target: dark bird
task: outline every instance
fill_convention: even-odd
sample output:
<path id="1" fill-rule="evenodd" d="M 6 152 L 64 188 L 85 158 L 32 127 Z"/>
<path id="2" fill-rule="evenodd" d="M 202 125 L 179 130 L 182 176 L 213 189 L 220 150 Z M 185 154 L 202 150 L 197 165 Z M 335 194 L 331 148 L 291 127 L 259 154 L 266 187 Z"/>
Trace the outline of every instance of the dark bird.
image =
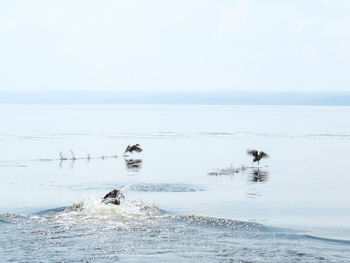
<path id="1" fill-rule="evenodd" d="M 138 147 L 141 145 L 138 144 L 136 144 L 132 146 L 128 145 L 125 151 L 125 153 L 129 152 L 131 153 L 135 151 L 138 152 L 142 152 L 142 148 Z"/>
<path id="2" fill-rule="evenodd" d="M 266 153 L 262 151 L 252 150 L 248 150 L 247 152 L 248 154 L 253 156 L 254 158 L 253 157 L 253 162 L 258 162 L 258 166 L 259 165 L 259 161 L 263 158 L 267 158 L 269 157 Z"/>
<path id="3" fill-rule="evenodd" d="M 111 204 L 120 205 L 120 200 L 125 197 L 123 195 L 119 190 L 114 189 L 112 191 L 105 195 L 102 201 L 105 204 Z"/>

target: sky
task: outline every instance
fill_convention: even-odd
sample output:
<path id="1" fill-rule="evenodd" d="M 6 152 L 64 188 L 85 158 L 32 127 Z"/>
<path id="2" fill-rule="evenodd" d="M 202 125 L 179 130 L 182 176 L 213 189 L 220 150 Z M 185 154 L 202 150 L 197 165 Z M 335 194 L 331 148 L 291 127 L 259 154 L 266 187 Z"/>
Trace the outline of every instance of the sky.
<path id="1" fill-rule="evenodd" d="M 71 91 L 94 90 L 117 91 L 122 90 L 159 91 L 213 91 L 217 90 L 266 91 L 282 92 L 293 91 L 350 91 L 350 0 L 245 0 L 106 0 L 102 1 L 78 0 L 35 1 L 31 0 L 0 0 L 0 91 Z"/>

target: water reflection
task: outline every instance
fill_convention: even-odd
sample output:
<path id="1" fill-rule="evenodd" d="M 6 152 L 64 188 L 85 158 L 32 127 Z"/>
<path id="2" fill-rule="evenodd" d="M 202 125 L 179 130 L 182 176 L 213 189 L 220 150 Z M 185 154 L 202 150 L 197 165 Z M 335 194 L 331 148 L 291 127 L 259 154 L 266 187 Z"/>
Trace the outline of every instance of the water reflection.
<path id="1" fill-rule="evenodd" d="M 234 175 L 244 171 L 246 168 L 243 166 L 239 167 L 241 168 L 236 168 L 231 165 L 233 164 L 230 164 L 230 165 L 224 168 L 220 169 L 218 169 L 215 171 L 208 172 L 207 174 L 211 176 L 231 175 Z"/>
<path id="2" fill-rule="evenodd" d="M 266 182 L 268 179 L 269 173 L 265 170 L 263 170 L 259 168 L 254 168 L 250 173 L 250 177 L 249 181 L 252 182 Z"/>
<path id="3" fill-rule="evenodd" d="M 75 159 L 72 159 L 70 163 L 70 168 L 72 171 L 75 167 Z"/>
<path id="4" fill-rule="evenodd" d="M 218 169 L 215 171 L 213 171 L 206 173 L 210 176 L 221 176 L 226 175 L 235 176 L 240 174 L 241 175 L 249 175 L 248 180 L 250 182 L 266 182 L 268 179 L 269 175 L 268 171 L 263 169 L 260 167 L 252 167 L 242 166 L 238 168 L 235 168 L 231 165 L 227 167 L 222 169 Z"/>
<path id="5" fill-rule="evenodd" d="M 64 166 L 64 164 L 69 163 L 69 166 L 72 171 L 75 167 L 75 163 L 76 161 L 79 162 L 83 160 L 85 160 L 87 165 L 88 164 L 90 163 L 90 161 L 97 160 L 117 159 L 119 157 L 116 155 L 102 155 L 98 157 L 92 157 L 88 152 L 87 157 L 75 157 L 74 152 L 72 152 L 72 156 L 71 158 L 67 158 L 63 156 L 61 152 L 60 151 L 59 165 L 58 165 L 60 170 L 62 170 Z M 33 160 L 36 161 L 54 161 L 58 159 L 36 159 L 38 160 Z"/>
<path id="6" fill-rule="evenodd" d="M 141 170 L 142 166 L 142 159 L 136 159 L 128 158 L 123 159 L 125 160 L 126 167 L 128 171 L 133 172 L 139 172 Z"/>

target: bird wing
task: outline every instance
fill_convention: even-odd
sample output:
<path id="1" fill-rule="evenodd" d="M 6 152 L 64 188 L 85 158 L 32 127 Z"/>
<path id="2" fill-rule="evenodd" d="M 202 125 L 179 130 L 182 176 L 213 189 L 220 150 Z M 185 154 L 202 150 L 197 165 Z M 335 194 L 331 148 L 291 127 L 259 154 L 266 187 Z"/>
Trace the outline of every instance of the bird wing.
<path id="1" fill-rule="evenodd" d="M 114 190 L 110 192 L 104 196 L 104 199 L 109 198 L 116 198 L 118 194 L 119 191 L 115 189 Z"/>
<path id="2" fill-rule="evenodd" d="M 256 157 L 258 155 L 258 151 L 256 150 L 248 150 L 247 152 L 248 154 Z"/>
<path id="3" fill-rule="evenodd" d="M 142 148 L 138 147 L 139 146 L 135 146 L 135 151 L 138 152 L 142 152 Z"/>
<path id="4" fill-rule="evenodd" d="M 263 158 L 268 158 L 269 157 L 267 153 L 266 155 L 266 153 L 262 151 L 258 154 Z"/>
<path id="5" fill-rule="evenodd" d="M 128 145 L 125 151 L 125 153 L 130 151 L 131 147 L 132 146 Z"/>

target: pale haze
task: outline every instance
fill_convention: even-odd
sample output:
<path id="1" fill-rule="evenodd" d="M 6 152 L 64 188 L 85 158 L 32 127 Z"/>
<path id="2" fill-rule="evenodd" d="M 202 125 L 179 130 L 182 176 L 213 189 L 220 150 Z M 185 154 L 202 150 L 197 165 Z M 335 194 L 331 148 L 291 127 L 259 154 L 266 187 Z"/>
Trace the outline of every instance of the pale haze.
<path id="1" fill-rule="evenodd" d="M 162 91 L 181 90 L 186 91 L 213 90 L 275 91 L 350 91 L 350 75 L 348 71 L 350 64 L 350 1 L 212 1 L 208 0 L 192 1 L 122 0 L 90 1 L 2 1 L 0 3 L 0 90 L 14 91 L 87 90 L 125 90 Z"/>

